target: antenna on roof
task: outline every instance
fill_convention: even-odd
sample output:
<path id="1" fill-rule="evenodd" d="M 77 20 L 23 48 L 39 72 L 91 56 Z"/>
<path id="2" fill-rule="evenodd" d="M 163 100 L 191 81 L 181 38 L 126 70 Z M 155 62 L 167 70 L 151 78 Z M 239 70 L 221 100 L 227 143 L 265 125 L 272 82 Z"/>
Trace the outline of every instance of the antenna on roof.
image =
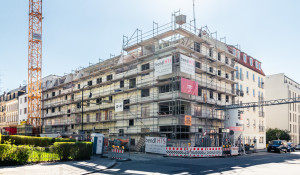
<path id="1" fill-rule="evenodd" d="M 193 15 L 194 27 L 194 31 L 196 35 L 196 24 L 195 11 L 195 5 L 194 0 L 193 1 Z"/>

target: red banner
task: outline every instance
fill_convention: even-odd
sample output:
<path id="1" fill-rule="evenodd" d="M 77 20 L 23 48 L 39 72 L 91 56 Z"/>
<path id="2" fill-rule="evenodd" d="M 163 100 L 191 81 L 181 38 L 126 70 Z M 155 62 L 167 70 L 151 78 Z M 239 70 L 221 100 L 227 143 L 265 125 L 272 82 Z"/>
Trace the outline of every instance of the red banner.
<path id="1" fill-rule="evenodd" d="M 195 81 L 190 80 L 183 78 L 181 78 L 181 92 L 193 95 L 198 96 L 198 83 Z"/>

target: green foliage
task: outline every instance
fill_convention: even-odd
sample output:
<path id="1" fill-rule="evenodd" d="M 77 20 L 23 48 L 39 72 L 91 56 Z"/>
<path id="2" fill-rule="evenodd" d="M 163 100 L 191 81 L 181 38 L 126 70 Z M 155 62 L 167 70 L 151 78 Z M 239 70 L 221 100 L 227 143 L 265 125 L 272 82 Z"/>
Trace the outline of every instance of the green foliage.
<path id="1" fill-rule="evenodd" d="M 26 145 L 19 146 L 8 144 L 0 144 L 0 164 L 8 165 L 10 164 L 14 165 L 19 164 L 23 164 L 27 162 L 28 162 L 31 151 L 30 147 Z"/>
<path id="2" fill-rule="evenodd" d="M 7 135 L 1 135 L 1 144 L 5 143 L 4 142 L 9 140 L 9 136 Z"/>
<path id="3" fill-rule="evenodd" d="M 55 142 L 76 142 L 76 139 L 62 138 L 55 138 Z"/>
<path id="4" fill-rule="evenodd" d="M 92 154 L 92 143 L 90 142 L 55 142 L 51 148 L 52 152 L 57 154 L 59 156 L 60 160 L 79 160 L 90 159 L 90 157 Z"/>
<path id="5" fill-rule="evenodd" d="M 11 140 L 12 143 L 16 145 L 30 145 L 34 146 L 47 147 L 51 145 L 54 141 L 54 138 L 44 137 L 37 137 L 25 136 L 13 135 L 9 135 L 11 136 L 2 137 L 3 141 L 6 141 Z"/>
<path id="6" fill-rule="evenodd" d="M 276 140 L 284 140 L 289 141 L 291 138 L 289 134 L 289 131 L 285 130 L 277 129 L 278 128 L 272 129 L 271 128 L 267 130 L 266 134 L 266 138 L 267 144 L 269 141 Z"/>

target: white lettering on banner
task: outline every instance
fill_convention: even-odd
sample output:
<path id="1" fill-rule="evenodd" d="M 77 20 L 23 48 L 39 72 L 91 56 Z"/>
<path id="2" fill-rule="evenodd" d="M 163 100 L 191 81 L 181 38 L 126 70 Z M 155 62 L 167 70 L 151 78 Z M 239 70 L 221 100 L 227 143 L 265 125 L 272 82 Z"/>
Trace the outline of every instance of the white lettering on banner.
<path id="1" fill-rule="evenodd" d="M 122 112 L 124 108 L 123 107 L 123 102 L 118 102 L 120 103 L 115 103 L 115 112 Z"/>
<path id="2" fill-rule="evenodd" d="M 171 56 L 157 60 L 155 60 L 154 65 L 154 69 L 155 69 L 154 73 L 155 77 L 165 75 L 172 73 L 172 56 Z"/>
<path id="3" fill-rule="evenodd" d="M 195 75 L 195 61 L 194 59 L 184 55 L 181 55 L 180 58 L 180 71 L 187 74 L 194 75 Z"/>
<path id="4" fill-rule="evenodd" d="M 166 147 L 167 139 L 164 137 L 146 137 L 145 140 L 145 150 L 146 152 L 162 154 L 166 154 Z"/>

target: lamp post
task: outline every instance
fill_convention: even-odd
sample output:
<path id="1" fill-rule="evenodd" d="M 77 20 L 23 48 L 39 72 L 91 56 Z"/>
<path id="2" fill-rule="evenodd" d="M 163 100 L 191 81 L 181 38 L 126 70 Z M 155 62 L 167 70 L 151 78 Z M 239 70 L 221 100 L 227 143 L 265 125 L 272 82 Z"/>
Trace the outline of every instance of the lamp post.
<path id="1" fill-rule="evenodd" d="M 81 108 L 82 108 L 81 115 L 81 133 L 82 135 L 84 131 L 83 130 L 83 95 L 84 89 L 85 87 L 89 87 L 90 93 L 89 98 L 93 97 L 92 96 L 91 89 L 89 86 L 90 85 L 84 85 L 82 88 L 82 95 Z"/>

